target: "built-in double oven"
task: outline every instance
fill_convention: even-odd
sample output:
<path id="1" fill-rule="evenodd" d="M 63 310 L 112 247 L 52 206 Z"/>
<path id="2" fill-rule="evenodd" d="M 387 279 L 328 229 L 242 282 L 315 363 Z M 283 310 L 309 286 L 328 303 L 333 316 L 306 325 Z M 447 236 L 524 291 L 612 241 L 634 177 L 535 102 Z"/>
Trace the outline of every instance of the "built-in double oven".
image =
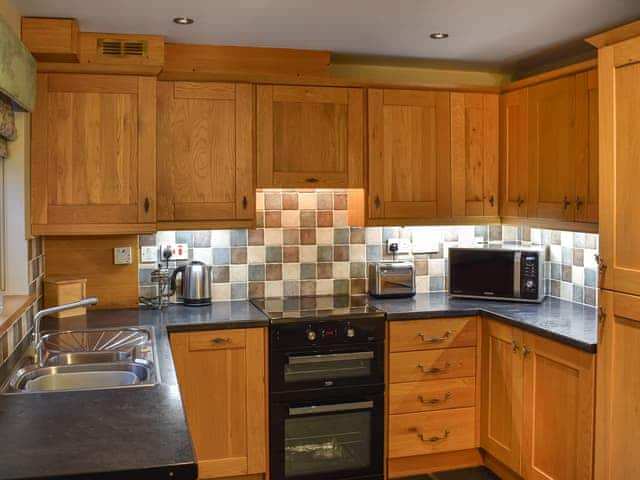
<path id="1" fill-rule="evenodd" d="M 271 328 L 270 369 L 270 468 L 272 480 L 377 480 L 383 478 L 384 412 L 384 315 L 373 315 L 368 317 L 310 321 L 300 320 L 292 323 L 274 324 Z"/>

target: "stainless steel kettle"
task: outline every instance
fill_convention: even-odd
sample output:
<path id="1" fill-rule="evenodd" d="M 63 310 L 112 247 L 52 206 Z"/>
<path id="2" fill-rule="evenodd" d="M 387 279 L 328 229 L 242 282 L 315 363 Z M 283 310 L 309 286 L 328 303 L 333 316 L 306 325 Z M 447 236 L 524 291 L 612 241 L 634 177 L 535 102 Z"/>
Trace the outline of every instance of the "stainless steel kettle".
<path id="1" fill-rule="evenodd" d="M 178 275 L 182 276 L 181 287 L 181 296 L 183 299 L 184 305 L 193 306 L 209 305 L 211 301 L 212 267 L 208 266 L 202 262 L 198 261 L 193 261 L 187 265 L 177 268 L 174 272 L 171 278 L 171 286 L 174 293 L 176 289 L 176 280 Z"/>

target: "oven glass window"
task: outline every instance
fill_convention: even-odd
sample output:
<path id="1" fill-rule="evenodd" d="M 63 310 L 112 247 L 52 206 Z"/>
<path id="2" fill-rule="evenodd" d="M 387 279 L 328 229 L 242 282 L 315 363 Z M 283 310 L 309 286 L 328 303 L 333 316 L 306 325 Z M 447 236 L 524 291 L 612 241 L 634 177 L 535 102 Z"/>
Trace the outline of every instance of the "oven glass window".
<path id="1" fill-rule="evenodd" d="M 345 471 L 367 469 L 371 467 L 371 434 L 372 410 L 367 410 L 352 412 L 315 414 L 299 417 L 293 416 L 285 420 L 285 476 L 288 478 L 300 476 L 324 474 Z"/>
<path id="2" fill-rule="evenodd" d="M 284 367 L 284 375 L 285 383 L 291 383 L 350 378 L 367 377 L 372 374 L 373 365 L 375 354 L 371 351 L 357 352 L 310 355 L 290 355 Z"/>

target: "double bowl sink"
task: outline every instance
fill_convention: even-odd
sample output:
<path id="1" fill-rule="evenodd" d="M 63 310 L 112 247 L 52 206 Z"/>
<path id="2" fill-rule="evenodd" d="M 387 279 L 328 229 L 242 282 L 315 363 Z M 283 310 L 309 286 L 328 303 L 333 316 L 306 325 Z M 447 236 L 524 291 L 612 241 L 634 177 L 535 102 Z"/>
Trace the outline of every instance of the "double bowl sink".
<path id="1" fill-rule="evenodd" d="M 138 387 L 154 385 L 159 379 L 155 354 L 155 341 L 152 327 L 124 327 L 119 328 L 69 330 L 49 333 L 42 336 L 36 348 L 41 362 L 35 364 L 31 356 L 26 356 L 21 360 L 0 389 L 0 393 L 32 393 Z"/>

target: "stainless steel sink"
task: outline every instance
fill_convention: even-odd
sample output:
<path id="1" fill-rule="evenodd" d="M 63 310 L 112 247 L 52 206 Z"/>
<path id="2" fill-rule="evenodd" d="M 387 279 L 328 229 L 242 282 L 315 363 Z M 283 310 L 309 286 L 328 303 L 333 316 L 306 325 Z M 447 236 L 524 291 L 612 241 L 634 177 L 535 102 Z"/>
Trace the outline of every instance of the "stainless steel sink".
<path id="1" fill-rule="evenodd" d="M 69 330 L 49 333 L 42 336 L 36 347 L 40 364 L 34 362 L 32 357 L 24 357 L 1 388 L 0 393 L 28 393 L 137 387 L 155 385 L 159 380 L 155 351 L 155 340 L 152 327 L 126 327 L 120 328 Z"/>

